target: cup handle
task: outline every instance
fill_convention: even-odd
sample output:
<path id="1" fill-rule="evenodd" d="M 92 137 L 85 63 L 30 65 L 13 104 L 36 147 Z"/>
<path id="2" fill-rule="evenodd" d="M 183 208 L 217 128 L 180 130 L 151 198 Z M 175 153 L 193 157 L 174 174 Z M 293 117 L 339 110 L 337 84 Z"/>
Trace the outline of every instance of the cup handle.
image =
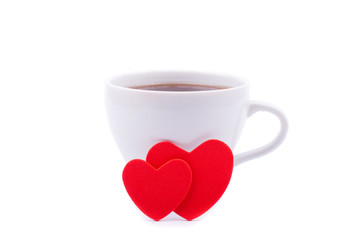
<path id="1" fill-rule="evenodd" d="M 257 101 L 251 101 L 249 104 L 247 115 L 249 117 L 255 113 L 261 111 L 266 111 L 271 113 L 275 115 L 279 120 L 281 124 L 280 130 L 276 137 L 270 142 L 265 145 L 258 148 L 234 155 L 234 167 L 242 163 L 247 161 L 267 154 L 274 150 L 282 143 L 286 136 L 288 129 L 288 123 L 287 119 L 283 113 L 276 107 L 268 103 Z"/>

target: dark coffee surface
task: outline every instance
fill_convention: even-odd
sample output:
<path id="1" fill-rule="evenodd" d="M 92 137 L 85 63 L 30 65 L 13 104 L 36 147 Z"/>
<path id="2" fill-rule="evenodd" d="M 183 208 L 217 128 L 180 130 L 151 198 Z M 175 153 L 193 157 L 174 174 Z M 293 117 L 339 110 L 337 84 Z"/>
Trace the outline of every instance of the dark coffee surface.
<path id="1" fill-rule="evenodd" d="M 200 85 L 190 84 L 152 84 L 154 85 L 150 85 L 134 86 L 129 88 L 145 90 L 160 91 L 186 91 L 184 92 L 193 91 L 204 91 L 213 90 L 224 89 L 227 87 L 219 86 Z"/>

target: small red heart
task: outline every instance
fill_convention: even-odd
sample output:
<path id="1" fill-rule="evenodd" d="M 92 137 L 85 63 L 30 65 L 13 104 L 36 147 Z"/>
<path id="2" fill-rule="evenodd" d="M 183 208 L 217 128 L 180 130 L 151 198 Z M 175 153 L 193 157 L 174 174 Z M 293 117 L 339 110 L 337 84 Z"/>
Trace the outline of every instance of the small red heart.
<path id="1" fill-rule="evenodd" d="M 200 216 L 212 207 L 220 198 L 222 196 L 228 185 L 233 171 L 233 154 L 230 148 L 224 143 L 218 140 L 208 140 L 197 147 L 197 148 L 190 152 L 184 151 L 184 150 L 169 142 L 162 142 L 155 145 L 150 149 L 146 158 L 146 161 L 154 167 L 157 168 L 161 166 L 172 159 L 181 159 L 187 162 L 192 171 L 192 182 L 187 194 L 182 203 L 173 211 L 187 220 L 191 220 Z"/>
<path id="2" fill-rule="evenodd" d="M 123 171 L 122 176 L 125 187 L 129 195 L 138 208 L 149 217 L 157 221 L 168 215 L 171 212 L 180 204 L 186 195 L 191 184 L 192 176 L 191 169 L 185 161 L 179 159 L 175 159 L 163 164 L 157 169 L 153 167 L 148 163 L 142 160 L 136 159 L 127 163 Z"/>

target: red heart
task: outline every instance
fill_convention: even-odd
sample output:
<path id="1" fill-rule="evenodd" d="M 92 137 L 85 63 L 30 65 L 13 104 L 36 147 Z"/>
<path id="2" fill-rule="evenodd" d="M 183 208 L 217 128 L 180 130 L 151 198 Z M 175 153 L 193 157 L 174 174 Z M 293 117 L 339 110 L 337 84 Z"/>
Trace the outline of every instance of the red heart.
<path id="1" fill-rule="evenodd" d="M 161 219 L 170 213 L 180 204 L 186 195 L 191 184 L 192 177 L 191 170 L 187 163 L 185 161 L 178 159 L 171 160 L 156 169 L 146 162 L 142 160 L 136 159 L 127 163 L 123 171 L 122 176 L 125 187 L 129 195 L 138 208 L 149 217 L 157 221 Z"/>
<path id="2" fill-rule="evenodd" d="M 191 152 L 185 151 L 170 142 L 162 142 L 155 145 L 150 149 L 146 158 L 147 162 L 156 168 L 161 166 L 172 159 L 181 159 L 187 162 L 192 171 L 192 182 L 187 194 L 182 202 L 174 211 L 179 215 L 188 220 L 191 220 L 201 215 L 211 208 L 220 198 L 228 186 L 232 174 L 233 166 L 233 155 L 231 149 L 224 143 L 218 140 L 207 140 Z"/>

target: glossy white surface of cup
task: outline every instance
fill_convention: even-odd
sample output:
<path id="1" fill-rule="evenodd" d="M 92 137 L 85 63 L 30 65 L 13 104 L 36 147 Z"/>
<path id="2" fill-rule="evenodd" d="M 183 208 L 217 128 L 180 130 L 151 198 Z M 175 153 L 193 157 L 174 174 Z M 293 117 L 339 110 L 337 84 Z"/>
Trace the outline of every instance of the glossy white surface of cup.
<path id="1" fill-rule="evenodd" d="M 127 161 L 134 159 L 145 159 L 149 149 L 158 142 L 169 141 L 187 151 L 191 151 L 203 142 L 210 139 L 217 139 L 223 141 L 233 150 L 239 138 L 247 117 L 258 110 L 268 110 L 266 105 L 261 109 L 261 103 L 251 104 L 249 97 L 249 84 L 245 81 L 232 76 L 192 72 L 149 72 L 124 75 L 107 81 L 105 92 L 106 105 L 109 122 L 114 138 L 123 157 Z M 269 110 L 278 116 L 282 125 L 281 131 L 273 141 L 265 146 L 254 150 L 248 154 L 240 154 L 235 156 L 235 164 L 266 154 L 276 148 L 284 139 L 287 129 L 287 122 L 285 116 L 273 106 L 269 106 Z M 147 85 L 164 84 L 193 84 L 226 87 L 224 89 L 201 91 L 188 91 L 184 92 L 168 91 L 159 91 L 136 89 L 130 87 Z"/>

